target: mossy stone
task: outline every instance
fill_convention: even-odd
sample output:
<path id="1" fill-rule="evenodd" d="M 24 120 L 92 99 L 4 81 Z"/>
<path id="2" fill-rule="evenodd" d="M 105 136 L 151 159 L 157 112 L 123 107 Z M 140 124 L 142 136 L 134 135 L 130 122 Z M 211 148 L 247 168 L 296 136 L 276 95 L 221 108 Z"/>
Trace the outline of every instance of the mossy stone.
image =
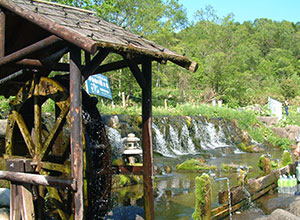
<path id="1" fill-rule="evenodd" d="M 211 170 L 215 170 L 217 169 L 216 166 L 204 164 L 201 160 L 193 159 L 189 159 L 191 160 L 186 160 L 186 161 L 180 164 L 176 165 L 176 170 L 179 171 L 191 171 L 198 172 Z"/>

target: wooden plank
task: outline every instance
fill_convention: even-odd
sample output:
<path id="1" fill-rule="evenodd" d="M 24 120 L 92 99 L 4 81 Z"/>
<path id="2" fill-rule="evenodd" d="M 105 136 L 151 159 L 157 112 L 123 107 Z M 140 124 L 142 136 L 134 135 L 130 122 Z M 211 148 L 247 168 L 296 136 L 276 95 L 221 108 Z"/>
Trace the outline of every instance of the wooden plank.
<path id="1" fill-rule="evenodd" d="M 0 57 L 4 57 L 5 53 L 5 28 L 6 16 L 4 12 L 0 9 Z"/>
<path id="2" fill-rule="evenodd" d="M 21 212 L 22 220 L 33 220 L 37 219 L 35 217 L 34 209 L 33 198 L 32 190 L 30 186 L 31 185 L 25 184 L 24 186 L 20 186 L 20 193 L 22 200 L 21 198 L 22 205 Z"/>
<path id="3" fill-rule="evenodd" d="M 72 176 L 75 180 L 77 185 L 77 190 L 74 194 L 74 219 L 79 220 L 84 219 L 84 194 L 83 171 L 83 151 L 82 128 L 82 106 L 81 83 L 81 77 L 82 77 L 80 69 L 81 63 L 81 52 L 79 48 L 72 47 L 70 51 L 70 107 L 71 129 L 71 150 L 72 172 Z"/>
<path id="4" fill-rule="evenodd" d="M 98 45 L 97 42 L 87 37 L 79 32 L 74 31 L 69 28 L 63 26 L 46 17 L 47 16 L 41 16 L 37 13 L 35 13 L 32 11 L 24 9 L 18 5 L 8 0 L 1 0 L 1 2 L 2 6 L 31 22 L 39 26 L 53 34 L 54 34 L 63 39 L 83 49 L 92 54 L 94 54 L 97 50 Z"/>
<path id="5" fill-rule="evenodd" d="M 144 184 L 145 212 L 145 216 L 147 220 L 154 220 L 154 207 L 153 184 L 153 157 L 152 152 L 153 154 L 152 131 L 152 65 L 151 60 L 145 59 L 142 65 L 142 72 L 145 79 L 145 85 L 142 89 L 142 138 L 143 160 L 144 171 L 143 180 Z"/>
<path id="6" fill-rule="evenodd" d="M 20 213 L 21 207 L 21 195 L 20 188 L 16 182 L 11 182 L 10 187 L 10 220 L 21 220 L 21 211 Z M 24 165 L 22 160 L 17 160 L 13 162 L 11 161 L 7 161 L 7 170 L 16 171 L 23 171 L 24 169 Z"/>

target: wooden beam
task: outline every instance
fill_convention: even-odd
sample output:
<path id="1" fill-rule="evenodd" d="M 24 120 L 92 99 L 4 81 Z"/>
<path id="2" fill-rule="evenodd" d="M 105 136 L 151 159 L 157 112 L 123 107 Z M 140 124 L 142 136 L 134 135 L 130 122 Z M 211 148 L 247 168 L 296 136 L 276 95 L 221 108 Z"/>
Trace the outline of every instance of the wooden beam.
<path id="1" fill-rule="evenodd" d="M 142 64 L 142 75 L 145 80 L 142 89 L 142 138 L 143 160 L 144 173 L 143 178 L 144 184 L 145 212 L 145 216 L 147 220 L 154 220 L 154 206 L 153 183 L 153 158 L 152 151 L 153 153 L 152 132 L 152 63 L 150 59 L 145 59 Z"/>
<path id="2" fill-rule="evenodd" d="M 60 41 L 61 41 L 61 39 L 53 35 L 51 36 L 46 38 L 31 45 L 17 51 L 4 57 L 0 58 L 0 67 L 9 63 L 15 62 L 22 59 L 31 54 L 35 52 L 50 46 Z"/>
<path id="3" fill-rule="evenodd" d="M 129 54 L 123 56 L 123 57 L 128 66 L 136 79 L 138 83 L 142 89 L 146 89 L 147 88 L 147 84 L 143 74 L 138 66 L 133 59 L 132 60 Z"/>
<path id="4" fill-rule="evenodd" d="M 56 71 L 69 72 L 69 64 L 65 63 L 56 63 L 49 65 L 45 65 L 42 61 L 33 59 L 24 59 L 22 60 L 10 65 L 17 65 L 17 66 L 22 68 L 43 69 L 51 69 L 52 71 Z M 124 60 L 119 60 L 121 61 L 117 61 L 99 66 L 97 68 L 92 75 L 95 74 L 108 72 L 117 70 L 125 68 L 129 67 L 128 66 L 127 62 Z M 136 65 L 138 65 L 142 63 L 142 58 L 135 58 L 134 61 Z M 82 69 L 85 66 L 81 66 Z"/>
<path id="5" fill-rule="evenodd" d="M 42 16 L 37 13 L 24 9 L 10 1 L 11 0 L 1 0 L 1 5 L 16 14 L 23 18 L 39 26 L 53 34 L 54 34 L 63 39 L 79 47 L 92 54 L 96 52 L 98 47 L 98 43 L 82 34 L 78 33 L 67 27 L 65 27 L 46 17 L 47 16 Z"/>
<path id="6" fill-rule="evenodd" d="M 46 176 L 37 174 L 33 174 L 20 172 L 4 171 L 0 171 L 0 179 L 8 180 L 10 181 L 22 183 L 26 183 L 35 185 L 39 185 L 57 187 L 61 187 L 63 188 L 68 187 L 72 189 L 74 191 L 76 191 L 76 187 L 71 179 L 62 179 L 50 176 Z"/>
<path id="7" fill-rule="evenodd" d="M 98 67 L 102 62 L 108 55 L 109 54 L 109 50 L 105 49 L 100 49 L 97 54 L 93 59 L 93 60 L 88 63 L 82 71 L 82 74 L 84 78 L 85 81 L 89 76 L 94 74 L 94 73 Z"/>
<path id="8" fill-rule="evenodd" d="M 5 28 L 6 16 L 4 12 L 3 12 L 1 8 L 0 11 L 0 57 L 4 57 L 5 53 Z"/>
<path id="9" fill-rule="evenodd" d="M 80 69 L 81 63 L 81 52 L 80 48 L 75 47 L 71 47 L 70 54 L 70 108 L 71 130 L 71 151 L 72 177 L 76 180 L 77 186 L 77 190 L 74 194 L 74 219 L 83 220 L 84 218 L 84 195 L 83 172 L 83 151 L 82 128 L 82 105 L 81 82 L 81 73 Z"/>

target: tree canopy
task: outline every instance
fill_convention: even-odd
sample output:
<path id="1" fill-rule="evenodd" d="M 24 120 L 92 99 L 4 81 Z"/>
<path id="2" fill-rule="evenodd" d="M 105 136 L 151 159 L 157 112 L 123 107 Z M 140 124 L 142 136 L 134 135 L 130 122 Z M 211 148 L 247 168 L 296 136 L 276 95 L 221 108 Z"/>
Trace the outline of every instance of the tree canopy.
<path id="1" fill-rule="evenodd" d="M 196 12 L 193 22 L 188 22 L 186 11 L 182 5 L 176 0 L 58 0 L 57 2 L 94 10 L 103 18 L 171 49 L 180 54 L 184 54 L 193 60 L 199 62 L 199 68 L 195 73 L 191 73 L 175 65 L 170 64 L 166 65 L 154 64 L 153 71 L 153 104 L 162 105 L 165 98 L 172 104 L 183 102 L 207 102 L 214 98 L 221 99 L 230 106 L 243 106 L 256 103 L 263 104 L 269 95 L 280 100 L 285 98 L 294 99 L 299 96 L 300 52 L 300 23 L 294 23 L 286 21 L 275 21 L 264 18 L 259 18 L 254 21 L 248 21 L 241 23 L 234 20 L 234 15 L 230 14 L 223 18 L 218 17 L 212 7 L 209 6 Z M 107 75 L 110 79 L 114 96 L 117 100 L 120 92 L 126 92 L 129 96 L 137 98 L 141 96 L 139 88 L 129 70 L 123 70 L 110 73 Z"/>

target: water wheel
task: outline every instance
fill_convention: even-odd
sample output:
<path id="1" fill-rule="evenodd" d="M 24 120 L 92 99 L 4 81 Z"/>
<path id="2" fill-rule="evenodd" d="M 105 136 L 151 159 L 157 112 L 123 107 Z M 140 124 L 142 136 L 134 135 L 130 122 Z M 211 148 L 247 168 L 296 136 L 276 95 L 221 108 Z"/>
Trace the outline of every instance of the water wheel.
<path id="1" fill-rule="evenodd" d="M 8 122 L 5 147 L 7 158 L 22 158 L 30 161 L 31 172 L 38 174 L 66 178 L 71 178 L 70 139 L 70 117 L 69 108 L 70 102 L 68 90 L 68 81 L 65 81 L 60 78 L 53 79 L 34 76 L 31 80 L 27 81 L 24 86 L 20 89 L 11 105 L 11 112 L 8 118 Z M 87 216 L 93 219 L 101 219 L 108 209 L 111 183 L 111 175 L 105 175 L 99 176 L 97 173 L 109 166 L 110 154 L 110 149 L 104 126 L 101 120 L 101 117 L 96 107 L 96 101 L 83 91 L 82 96 L 83 127 L 84 129 L 83 141 L 84 145 L 85 193 L 86 197 L 85 202 L 87 212 Z M 48 217 L 55 219 L 72 219 L 73 211 L 72 191 L 70 189 L 40 186 L 31 186 L 35 195 L 33 205 L 36 219 L 44 219 Z"/>

